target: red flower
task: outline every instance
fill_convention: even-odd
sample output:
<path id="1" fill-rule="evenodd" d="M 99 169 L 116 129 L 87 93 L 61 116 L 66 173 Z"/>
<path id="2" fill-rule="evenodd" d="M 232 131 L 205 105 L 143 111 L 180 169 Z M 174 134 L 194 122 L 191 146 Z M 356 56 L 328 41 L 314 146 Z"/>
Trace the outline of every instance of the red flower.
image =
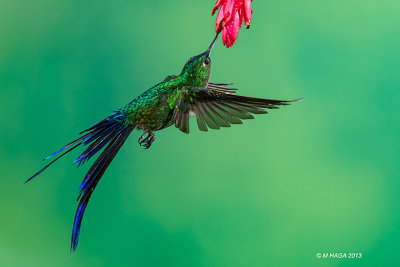
<path id="1" fill-rule="evenodd" d="M 217 0 L 214 9 L 213 7 L 212 15 L 214 15 L 217 9 L 220 8 L 217 16 L 215 29 L 218 34 L 222 29 L 222 34 L 223 44 L 228 47 L 232 46 L 235 42 L 237 38 L 239 29 L 241 28 L 244 19 L 247 30 L 250 27 L 252 14 L 251 4 L 252 0 Z"/>

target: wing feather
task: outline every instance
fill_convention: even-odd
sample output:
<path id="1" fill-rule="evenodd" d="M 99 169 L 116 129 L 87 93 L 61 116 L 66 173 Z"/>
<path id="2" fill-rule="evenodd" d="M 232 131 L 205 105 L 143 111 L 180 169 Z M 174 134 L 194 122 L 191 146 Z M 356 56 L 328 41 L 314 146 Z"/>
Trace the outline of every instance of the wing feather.
<path id="1" fill-rule="evenodd" d="M 198 107 L 208 127 L 212 129 L 220 129 L 219 125 L 218 124 L 211 115 L 204 105 L 203 104 L 205 103 L 199 102 L 198 105 Z"/>
<path id="2" fill-rule="evenodd" d="M 215 110 L 211 104 L 213 102 L 204 102 L 204 105 L 210 110 L 210 114 L 212 114 L 219 119 L 219 126 L 224 127 L 231 127 L 228 121 L 224 118 Z"/>
<path id="3" fill-rule="evenodd" d="M 242 121 L 236 116 L 222 107 L 217 103 L 215 102 L 211 102 L 210 105 L 211 105 L 223 115 L 227 120 L 231 124 L 242 124 Z"/>
<path id="4" fill-rule="evenodd" d="M 201 112 L 200 111 L 197 105 L 193 105 L 191 104 L 193 112 L 196 114 L 196 118 L 198 126 L 198 128 L 202 131 L 207 132 L 208 130 L 204 119 Z"/>
<path id="5" fill-rule="evenodd" d="M 208 131 L 208 128 L 215 129 L 220 129 L 220 127 L 231 127 L 231 124 L 242 124 L 242 120 L 255 118 L 252 114 L 265 114 L 268 112 L 264 109 L 276 109 L 283 105 L 288 105 L 292 102 L 298 101 L 302 99 L 290 101 L 258 98 L 243 96 L 235 94 L 237 89 L 229 87 L 230 83 L 210 83 L 204 88 L 186 87 L 181 90 L 176 102 L 173 119 L 175 126 L 185 133 L 189 133 L 189 113 L 196 116 L 198 128 L 202 131 Z"/>

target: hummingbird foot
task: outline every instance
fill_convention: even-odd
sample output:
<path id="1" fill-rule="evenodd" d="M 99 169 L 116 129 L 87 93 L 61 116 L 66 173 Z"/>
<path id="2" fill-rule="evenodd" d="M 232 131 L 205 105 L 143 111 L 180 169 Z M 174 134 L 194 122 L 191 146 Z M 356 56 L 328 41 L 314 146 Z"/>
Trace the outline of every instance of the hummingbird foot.
<path id="1" fill-rule="evenodd" d="M 152 132 L 145 132 L 138 140 L 139 145 L 142 146 L 146 149 L 147 149 L 151 146 L 155 139 L 155 134 Z"/>

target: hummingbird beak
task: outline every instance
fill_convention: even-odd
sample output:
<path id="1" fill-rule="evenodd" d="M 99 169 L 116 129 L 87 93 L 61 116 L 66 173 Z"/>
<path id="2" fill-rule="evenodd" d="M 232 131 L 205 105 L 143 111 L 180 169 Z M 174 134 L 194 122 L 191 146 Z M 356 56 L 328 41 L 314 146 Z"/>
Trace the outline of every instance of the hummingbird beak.
<path id="1" fill-rule="evenodd" d="M 208 54 L 209 55 L 211 54 L 211 50 L 212 51 L 215 44 L 221 32 L 219 32 L 214 39 L 209 47 L 206 51 Z"/>

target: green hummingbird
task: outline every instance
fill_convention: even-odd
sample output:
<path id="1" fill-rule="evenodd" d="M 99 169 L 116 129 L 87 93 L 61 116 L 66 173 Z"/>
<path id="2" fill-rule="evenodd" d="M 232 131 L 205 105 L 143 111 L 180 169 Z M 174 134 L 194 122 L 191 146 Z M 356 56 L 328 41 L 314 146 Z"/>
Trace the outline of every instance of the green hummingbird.
<path id="1" fill-rule="evenodd" d="M 189 59 L 184 66 L 180 74 L 167 76 L 163 81 L 152 87 L 123 107 L 116 110 L 109 116 L 80 133 L 81 137 L 69 143 L 44 159 L 48 159 L 60 153 L 60 155 L 26 181 L 26 183 L 41 173 L 61 157 L 79 146 L 86 146 L 85 150 L 74 162 L 80 165 L 86 162 L 98 152 L 102 151 L 85 176 L 79 190 L 78 205 L 74 220 L 70 248 L 72 254 L 77 246 L 82 219 L 89 200 L 95 188 L 109 165 L 134 128 L 145 131 L 138 141 L 139 145 L 147 149 L 151 146 L 155 139 L 155 132 L 173 125 L 186 134 L 189 134 L 189 116 L 196 116 L 198 128 L 202 131 L 224 127 L 229 127 L 233 124 L 242 124 L 242 120 L 254 118 L 252 114 L 266 114 L 265 109 L 275 109 L 281 105 L 285 105 L 301 99 L 290 101 L 248 97 L 235 94 L 236 89 L 230 88 L 228 83 L 210 83 L 211 63 L 210 55 L 218 37 L 218 33 L 206 51 Z"/>

